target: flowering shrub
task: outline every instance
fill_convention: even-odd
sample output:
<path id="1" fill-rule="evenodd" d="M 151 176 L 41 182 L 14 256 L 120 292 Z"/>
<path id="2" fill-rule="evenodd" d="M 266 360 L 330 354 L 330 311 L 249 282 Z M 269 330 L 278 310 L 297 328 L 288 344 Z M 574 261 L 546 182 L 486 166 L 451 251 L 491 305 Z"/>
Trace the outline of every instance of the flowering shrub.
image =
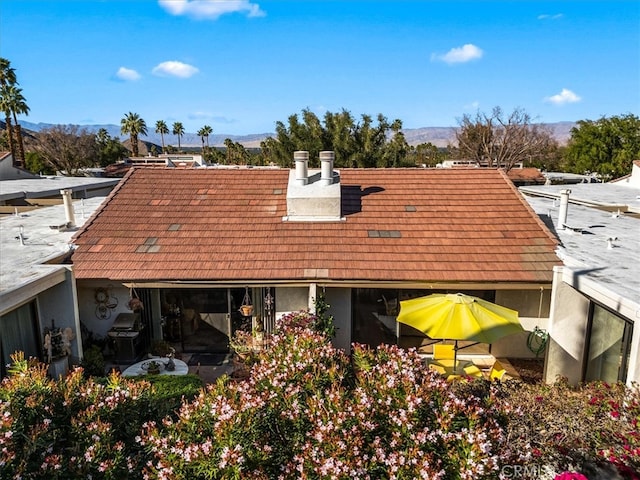
<path id="1" fill-rule="evenodd" d="M 459 398 L 449 390 L 447 383 L 426 369 L 417 354 L 394 346 L 382 347 L 375 351 L 356 345 L 351 359 L 342 351 L 332 347 L 328 338 L 308 328 L 314 316 L 299 312 L 287 316 L 280 322 L 269 349 L 260 353 L 247 382 L 235 382 L 223 377 L 191 403 L 183 405 L 177 420 L 146 426 L 140 442 L 153 457 L 144 470 L 145 478 L 414 478 L 471 479 L 494 478 L 498 469 L 499 452 L 505 440 L 502 429 L 485 400 L 478 398 Z"/>
<path id="2" fill-rule="evenodd" d="M 613 477 L 616 473 L 627 479 L 640 480 L 640 476 L 636 472 L 640 471 L 640 392 L 637 387 L 628 388 L 622 383 L 612 384 L 594 382 L 579 386 L 571 386 L 562 381 L 552 385 L 530 385 L 522 383 L 503 384 L 499 394 L 503 403 L 510 404 L 517 416 L 513 415 L 508 424 L 507 433 L 514 451 L 530 451 L 531 457 L 528 462 L 554 466 L 556 472 L 564 472 L 563 480 L 571 478 L 570 474 L 579 475 L 571 470 L 578 470 L 590 477 L 588 473 L 604 472 L 604 478 Z"/>
<path id="3" fill-rule="evenodd" d="M 159 398 L 150 382 L 126 379 L 114 373 L 104 381 L 85 378 L 81 367 L 72 371 L 64 378 L 54 381 L 47 377 L 47 366 L 34 360 L 25 360 L 23 354 L 14 354 L 8 376 L 0 385 L 0 478 L 45 479 L 109 479 L 140 478 L 141 466 L 146 461 L 144 452 L 136 440 L 145 422 L 161 419 L 168 413 L 167 407 L 176 404 L 167 392 Z"/>
<path id="4" fill-rule="evenodd" d="M 620 384 L 593 383 L 575 388 L 563 383 L 552 385 L 532 385 L 516 382 L 461 381 L 450 384 L 426 368 L 416 352 L 385 345 L 374 350 L 355 344 L 351 355 L 332 347 L 328 333 L 314 330 L 314 315 L 298 311 L 281 319 L 267 349 L 255 351 L 248 378 L 241 383 L 225 376 L 205 389 L 193 388 L 180 401 L 181 386 L 161 397 L 152 383 L 161 377 L 133 381 L 114 374 L 105 381 L 84 378 L 80 368 L 56 382 L 47 378 L 45 366 L 16 356 L 9 376 L 0 383 L 0 479 L 95 479 L 298 479 L 353 478 L 364 479 L 481 479 L 506 478 L 517 471 L 519 479 L 537 478 L 544 471 L 557 480 L 584 480 L 588 478 L 619 478 L 639 480 L 640 456 L 640 392 Z"/>
<path id="5" fill-rule="evenodd" d="M 575 472 L 564 472 L 554 477 L 554 480 L 589 480 L 585 476 L 579 473 Z"/>

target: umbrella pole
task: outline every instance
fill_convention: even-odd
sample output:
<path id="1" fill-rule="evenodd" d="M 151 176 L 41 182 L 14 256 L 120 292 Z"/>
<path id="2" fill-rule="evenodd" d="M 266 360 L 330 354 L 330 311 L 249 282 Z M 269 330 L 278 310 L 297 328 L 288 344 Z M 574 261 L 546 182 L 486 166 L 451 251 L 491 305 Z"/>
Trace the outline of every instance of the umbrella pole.
<path id="1" fill-rule="evenodd" d="M 453 370 L 455 375 L 457 372 L 457 358 L 458 344 L 458 340 L 455 340 L 454 349 L 454 368 Z"/>

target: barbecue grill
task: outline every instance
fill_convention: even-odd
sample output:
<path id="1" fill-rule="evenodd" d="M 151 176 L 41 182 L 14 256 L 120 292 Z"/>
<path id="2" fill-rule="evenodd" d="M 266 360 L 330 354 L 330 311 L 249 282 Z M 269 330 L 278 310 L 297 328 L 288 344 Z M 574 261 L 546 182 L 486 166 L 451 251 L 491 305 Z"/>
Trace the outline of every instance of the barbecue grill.
<path id="1" fill-rule="evenodd" d="M 119 363 L 135 363 L 142 354 L 142 336 L 140 335 L 141 325 L 139 313 L 120 313 L 116 318 L 111 328 L 107 334 L 112 341 L 115 354 L 115 360 Z"/>

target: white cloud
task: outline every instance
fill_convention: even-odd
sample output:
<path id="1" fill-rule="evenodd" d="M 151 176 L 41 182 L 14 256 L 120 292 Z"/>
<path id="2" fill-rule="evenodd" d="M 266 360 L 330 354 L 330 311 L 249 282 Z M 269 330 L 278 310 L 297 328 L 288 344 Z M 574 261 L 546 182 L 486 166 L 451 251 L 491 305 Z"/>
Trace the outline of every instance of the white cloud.
<path id="1" fill-rule="evenodd" d="M 554 104 L 555 105 L 562 105 L 570 103 L 576 103 L 581 101 L 581 97 L 580 97 L 570 90 L 565 88 L 563 88 L 560 93 L 549 97 L 545 97 L 545 102 Z"/>
<path id="2" fill-rule="evenodd" d="M 480 105 L 479 101 L 475 100 L 477 101 L 473 101 L 469 104 L 464 105 L 464 109 L 467 110 L 476 110 L 478 109 Z"/>
<path id="3" fill-rule="evenodd" d="M 224 14 L 235 13 L 241 13 L 245 14 L 249 17 L 260 17 L 266 15 L 257 3 L 252 3 L 248 0 L 158 0 L 159 5 L 171 14 L 176 16 L 183 15 L 197 19 L 211 19 L 215 20 Z"/>
<path id="4" fill-rule="evenodd" d="M 442 61 L 449 64 L 463 63 L 477 59 L 480 59 L 484 53 L 482 49 L 472 44 L 465 44 L 464 46 L 452 49 L 445 54 L 433 54 L 431 58 L 434 60 Z"/>
<path id="5" fill-rule="evenodd" d="M 538 20 L 555 20 L 563 18 L 564 15 L 562 14 L 552 14 L 554 15 L 546 14 L 542 14 L 537 17 Z"/>
<path id="6" fill-rule="evenodd" d="M 209 120 L 213 118 L 212 114 L 207 112 L 197 111 L 198 112 L 189 113 L 187 117 L 191 120 Z"/>
<path id="7" fill-rule="evenodd" d="M 153 68 L 152 73 L 158 76 L 185 78 L 189 78 L 199 72 L 199 69 L 191 65 L 176 61 L 165 61 Z"/>
<path id="8" fill-rule="evenodd" d="M 116 77 L 121 80 L 126 81 L 135 81 L 140 79 L 141 75 L 135 70 L 124 67 L 120 67 L 116 73 Z"/>

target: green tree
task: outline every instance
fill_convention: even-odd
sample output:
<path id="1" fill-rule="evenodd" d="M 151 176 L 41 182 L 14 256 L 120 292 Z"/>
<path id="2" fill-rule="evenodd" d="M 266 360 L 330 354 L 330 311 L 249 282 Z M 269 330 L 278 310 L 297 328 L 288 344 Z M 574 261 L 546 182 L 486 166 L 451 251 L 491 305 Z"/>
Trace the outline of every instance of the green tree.
<path id="1" fill-rule="evenodd" d="M 28 114 L 29 110 L 21 89 L 17 87 L 18 83 L 14 68 L 12 68 L 8 59 L 0 57 L 0 108 L 5 114 L 5 122 L 8 135 L 10 150 L 15 163 L 19 166 L 25 166 L 25 157 L 24 144 L 21 129 L 17 119 L 17 114 Z M 11 120 L 11 116 L 13 116 L 13 126 Z"/>
<path id="2" fill-rule="evenodd" d="M 203 156 L 205 152 L 205 137 L 207 136 L 204 128 L 205 127 L 201 128 L 197 131 L 197 135 L 201 138 L 202 147 L 201 148 Z"/>
<path id="3" fill-rule="evenodd" d="M 172 134 L 177 135 L 178 143 L 178 151 L 182 150 L 181 149 L 181 136 L 184 135 L 185 131 L 183 124 L 180 122 L 174 122 L 172 126 Z"/>
<path id="4" fill-rule="evenodd" d="M 46 162 L 40 153 L 36 151 L 31 151 L 26 153 L 25 165 L 27 170 L 31 172 L 36 174 L 47 175 L 54 175 L 56 172 L 48 162 Z"/>
<path id="5" fill-rule="evenodd" d="M 309 151 L 311 166 L 317 166 L 318 153 L 323 150 L 333 150 L 335 154 L 335 166 L 340 167 L 374 167 L 385 162 L 384 158 L 387 141 L 387 134 L 392 126 L 382 114 L 377 115 L 378 124 L 374 124 L 372 117 L 368 115 L 361 115 L 361 121 L 356 126 L 350 113 L 344 110 L 336 114 L 327 111 L 324 117 L 324 126 L 313 112 L 305 108 L 302 112 L 302 122 L 297 113 L 288 117 L 288 127 L 282 122 L 276 122 L 276 134 L 274 138 L 265 139 L 263 146 L 268 148 L 269 157 L 264 160 L 282 166 L 290 166 L 293 160 L 293 152 L 297 150 Z M 408 145 L 403 141 L 404 137 L 398 129 L 395 136 L 395 153 L 401 157 L 408 150 Z M 397 119 L 393 125 L 401 127 L 401 122 Z M 391 161 L 395 165 L 401 161 Z"/>
<path id="6" fill-rule="evenodd" d="M 164 154 L 165 152 L 165 147 L 164 136 L 165 134 L 169 134 L 169 130 L 167 125 L 165 121 L 161 120 L 157 120 L 155 126 L 155 132 L 161 135 L 162 151 Z"/>
<path id="7" fill-rule="evenodd" d="M 465 114 L 459 122 L 459 127 L 456 133 L 459 154 L 463 157 L 475 161 L 480 165 L 492 168 L 503 168 L 508 171 L 520 162 L 530 161 L 557 148 L 557 145 L 549 129 L 542 125 L 532 123 L 531 118 L 523 109 L 516 108 L 512 113 L 506 116 L 500 107 L 495 107 L 490 115 L 478 112 L 475 117 Z"/>
<path id="8" fill-rule="evenodd" d="M 324 117 L 324 125 L 326 132 L 326 143 L 335 153 L 335 159 L 336 166 L 340 167 L 349 166 L 354 156 L 356 147 L 354 135 L 355 126 L 354 119 L 349 111 L 343 110 L 338 113 L 327 112 Z"/>
<path id="9" fill-rule="evenodd" d="M 102 167 L 115 163 L 127 156 L 127 150 L 118 139 L 110 137 L 106 129 L 102 128 L 97 131 L 95 139 L 98 147 L 98 165 Z"/>
<path id="10" fill-rule="evenodd" d="M 412 164 L 419 166 L 434 167 L 446 157 L 446 153 L 444 153 L 435 145 L 429 142 L 421 144 L 411 148 L 410 155 L 413 159 Z"/>
<path id="11" fill-rule="evenodd" d="M 378 162 L 378 166 L 383 167 L 397 167 L 406 166 L 408 161 L 407 159 L 410 148 L 402 131 L 402 123 L 400 120 L 396 120 L 390 125 L 390 129 L 393 133 L 392 138 L 386 143 L 381 161 Z"/>
<path id="12" fill-rule="evenodd" d="M 14 137 L 13 132 L 11 116 L 10 99 L 6 94 L 10 86 L 2 85 L 0 88 L 0 109 L 4 113 L 5 117 L 5 124 L 9 147 L 10 152 L 14 161 L 19 161 L 16 154 L 16 149 Z"/>
<path id="13" fill-rule="evenodd" d="M 121 133 L 130 135 L 131 146 L 133 157 L 138 157 L 138 135 L 147 135 L 147 129 L 146 122 L 136 113 L 129 112 L 121 121 Z"/>
<path id="14" fill-rule="evenodd" d="M 640 157 L 640 117 L 629 113 L 624 115 L 609 117 L 603 117 L 597 121 L 587 120 L 579 121 L 571 131 L 571 137 L 564 154 L 565 168 L 572 172 L 584 174 L 589 173 L 596 173 L 606 180 L 626 175 L 631 172 L 632 162 Z"/>
<path id="15" fill-rule="evenodd" d="M 98 146 L 95 135 L 90 133 L 85 129 L 80 129 L 74 125 L 57 125 L 43 130 L 39 134 L 33 148 L 47 164 L 51 166 L 54 171 L 70 176 L 77 176 L 81 169 L 95 166 L 99 157 Z"/>
<path id="16" fill-rule="evenodd" d="M 364 114 L 361 117 L 361 122 L 356 125 L 354 133 L 355 144 L 354 167 L 367 168 L 375 168 L 381 159 L 387 139 L 386 134 L 390 126 L 385 116 L 378 114 L 377 121 L 377 125 L 374 125 L 372 117 Z"/>
<path id="17" fill-rule="evenodd" d="M 213 132 L 213 131 L 212 127 L 208 125 L 204 125 L 202 128 L 206 142 L 207 150 L 209 147 L 209 137 Z"/>
<path id="18" fill-rule="evenodd" d="M 17 118 L 17 114 L 28 115 L 29 111 L 29 108 L 23 95 L 22 94 L 22 89 L 12 86 L 14 87 L 8 87 L 10 107 L 14 122 L 13 128 L 15 129 L 18 151 L 18 155 L 20 160 L 20 164 L 24 166 L 25 160 L 24 142 L 20 125 Z"/>

